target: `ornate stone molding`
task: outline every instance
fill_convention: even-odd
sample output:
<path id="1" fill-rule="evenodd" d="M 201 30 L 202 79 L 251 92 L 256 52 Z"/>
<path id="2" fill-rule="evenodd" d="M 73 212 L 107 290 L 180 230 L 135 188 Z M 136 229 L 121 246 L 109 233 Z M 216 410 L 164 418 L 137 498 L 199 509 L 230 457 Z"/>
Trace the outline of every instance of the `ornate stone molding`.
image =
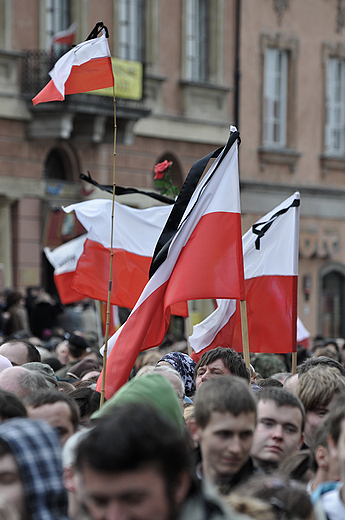
<path id="1" fill-rule="evenodd" d="M 282 18 L 284 12 L 287 8 L 290 0 L 274 0 L 274 8 L 277 13 L 279 23 L 281 22 Z"/>

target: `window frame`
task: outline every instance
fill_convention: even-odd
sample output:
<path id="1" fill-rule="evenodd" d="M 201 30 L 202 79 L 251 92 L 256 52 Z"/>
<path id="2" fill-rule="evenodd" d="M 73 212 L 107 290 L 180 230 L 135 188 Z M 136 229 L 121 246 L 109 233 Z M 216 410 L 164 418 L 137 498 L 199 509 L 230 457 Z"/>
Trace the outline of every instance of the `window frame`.
<path id="1" fill-rule="evenodd" d="M 345 152 L 345 95 L 344 91 L 345 85 L 345 58 L 330 56 L 327 61 L 326 67 L 325 102 L 324 150 L 325 154 L 336 156 L 344 156 Z M 335 142 L 336 138 L 338 142 L 338 147 Z M 339 74 L 337 78 L 338 71 Z"/>
<path id="2" fill-rule="evenodd" d="M 50 50 L 52 45 L 52 37 L 59 31 L 67 29 L 71 24 L 71 0 L 45 0 L 45 46 L 46 50 Z M 60 55 L 66 52 L 66 46 L 58 44 L 54 45 L 54 52 L 56 55 Z"/>
<path id="3" fill-rule="evenodd" d="M 265 49 L 264 62 L 264 78 L 263 123 L 263 146 L 277 148 L 286 148 L 287 144 L 287 106 L 288 102 L 287 98 L 288 94 L 288 51 L 277 48 L 269 47 Z"/>
<path id="4" fill-rule="evenodd" d="M 120 0 L 118 8 L 118 57 L 125 60 L 145 62 L 145 0 Z M 136 37 L 139 32 L 139 39 Z"/>

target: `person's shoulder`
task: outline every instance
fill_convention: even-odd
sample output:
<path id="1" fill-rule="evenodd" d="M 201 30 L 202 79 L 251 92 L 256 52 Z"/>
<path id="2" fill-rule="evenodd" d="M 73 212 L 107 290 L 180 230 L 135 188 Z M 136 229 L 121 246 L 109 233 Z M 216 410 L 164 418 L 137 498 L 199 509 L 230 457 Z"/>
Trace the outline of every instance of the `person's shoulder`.
<path id="1" fill-rule="evenodd" d="M 326 492 L 321 495 L 318 503 L 321 505 L 322 509 L 326 515 L 330 519 L 341 519 L 345 518 L 345 505 L 340 496 L 340 491 L 341 485 L 338 485 L 336 488 Z"/>
<path id="2" fill-rule="evenodd" d="M 224 502 L 217 492 L 216 488 L 211 483 L 204 479 L 200 490 L 187 499 L 178 520 L 254 520 L 249 517 L 236 512 Z"/>

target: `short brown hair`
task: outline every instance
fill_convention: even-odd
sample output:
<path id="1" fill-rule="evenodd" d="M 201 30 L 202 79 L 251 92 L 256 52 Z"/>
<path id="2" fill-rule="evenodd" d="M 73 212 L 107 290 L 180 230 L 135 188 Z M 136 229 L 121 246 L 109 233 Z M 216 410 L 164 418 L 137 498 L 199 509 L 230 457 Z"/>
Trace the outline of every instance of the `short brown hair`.
<path id="1" fill-rule="evenodd" d="M 197 425 L 201 428 L 205 428 L 209 422 L 212 412 L 217 412 L 224 413 L 228 412 L 235 416 L 245 413 L 253 412 L 256 418 L 256 402 L 253 394 L 251 390 L 244 380 L 236 376 L 220 376 L 204 382 L 197 390 L 194 401 L 194 415 Z"/>
<path id="2" fill-rule="evenodd" d="M 224 348 L 220 346 L 205 352 L 201 357 L 194 369 L 194 379 L 196 379 L 198 371 L 200 367 L 209 365 L 220 358 L 224 365 L 231 373 L 231 374 L 245 379 L 249 382 L 250 380 L 250 372 L 246 365 L 246 364 L 242 357 L 234 350 L 230 348 Z"/>

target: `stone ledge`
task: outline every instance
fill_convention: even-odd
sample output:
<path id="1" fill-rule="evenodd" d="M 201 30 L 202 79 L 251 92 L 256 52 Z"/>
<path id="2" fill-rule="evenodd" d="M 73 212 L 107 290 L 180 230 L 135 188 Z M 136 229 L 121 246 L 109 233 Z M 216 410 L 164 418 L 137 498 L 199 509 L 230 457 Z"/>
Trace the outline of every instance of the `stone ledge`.
<path id="1" fill-rule="evenodd" d="M 261 171 L 265 171 L 267 164 L 275 164 L 288 165 L 291 173 L 295 172 L 297 162 L 302 153 L 292 149 L 286 148 L 270 148 L 262 147 L 258 149 L 258 153 L 260 157 Z"/>
<path id="2" fill-rule="evenodd" d="M 193 118 L 203 121 L 210 119 L 224 122 L 229 120 L 228 96 L 229 92 L 234 91 L 233 87 L 216 85 L 209 83 L 199 83 L 183 80 L 179 81 L 182 93 L 182 99 L 183 113 L 186 117 Z"/>
<path id="3" fill-rule="evenodd" d="M 336 156 L 336 155 L 321 154 L 320 157 L 321 166 L 322 170 L 322 175 L 325 176 L 328 174 L 329 170 L 333 171 L 337 170 L 338 171 L 345 171 L 345 155 Z"/>

